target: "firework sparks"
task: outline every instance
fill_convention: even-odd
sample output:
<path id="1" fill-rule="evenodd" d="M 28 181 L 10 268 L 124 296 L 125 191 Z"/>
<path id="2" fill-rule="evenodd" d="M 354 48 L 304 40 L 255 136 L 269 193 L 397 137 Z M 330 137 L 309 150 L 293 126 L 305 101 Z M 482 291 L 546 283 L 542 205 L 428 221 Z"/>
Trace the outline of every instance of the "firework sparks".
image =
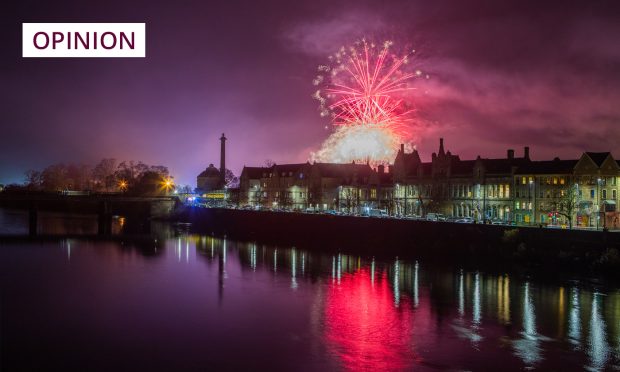
<path id="1" fill-rule="evenodd" d="M 368 161 L 374 164 L 392 161 L 399 144 L 409 142 L 413 108 L 404 100 L 409 90 L 415 89 L 411 84 L 414 79 L 422 76 L 421 71 L 413 69 L 410 62 L 414 51 L 399 56 L 390 52 L 393 42 L 387 41 L 380 46 L 363 39 L 349 48 L 342 47 L 337 53 L 328 57 L 330 64 L 318 66 L 319 75 L 312 82 L 318 88 L 313 96 L 319 103 L 321 117 L 330 117 L 336 129 L 323 144 L 321 149 L 312 155 L 313 160 L 335 162 Z"/>

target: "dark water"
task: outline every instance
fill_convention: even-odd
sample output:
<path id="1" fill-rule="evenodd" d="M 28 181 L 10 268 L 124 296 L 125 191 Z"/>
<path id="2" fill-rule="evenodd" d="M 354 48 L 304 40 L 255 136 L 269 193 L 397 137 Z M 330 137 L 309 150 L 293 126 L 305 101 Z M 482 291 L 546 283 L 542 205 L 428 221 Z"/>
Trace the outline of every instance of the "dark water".
<path id="1" fill-rule="evenodd" d="M 288 247 L 274 247 L 201 236 L 192 236 L 160 226 L 157 239 L 107 241 L 62 239 L 42 242 L 0 240 L 0 334 L 2 370 L 360 370 L 584 370 L 618 370 L 620 366 L 620 291 L 616 288 L 599 288 L 576 282 L 548 284 L 524 280 L 505 274 L 501 275 L 433 266 L 423 261 L 391 259 L 382 260 L 341 253 L 331 254 Z M 4 222 L 15 218 L 5 215 Z"/>

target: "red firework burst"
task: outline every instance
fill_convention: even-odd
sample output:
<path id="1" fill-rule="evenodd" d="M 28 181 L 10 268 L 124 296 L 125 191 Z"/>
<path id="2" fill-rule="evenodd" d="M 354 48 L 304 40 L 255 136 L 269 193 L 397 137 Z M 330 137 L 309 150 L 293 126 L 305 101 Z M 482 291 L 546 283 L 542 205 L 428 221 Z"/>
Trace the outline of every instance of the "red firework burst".
<path id="1" fill-rule="evenodd" d="M 385 41 L 380 48 L 370 41 L 362 40 L 348 49 L 341 48 L 339 52 L 329 58 L 334 65 L 318 67 L 320 74 L 313 83 L 324 88 L 315 92 L 315 98 L 321 102 L 321 116 L 331 115 L 333 125 L 378 127 L 387 129 L 402 137 L 407 137 L 412 110 L 407 105 L 403 98 L 408 90 L 415 89 L 410 85 L 413 79 L 422 75 L 420 70 L 411 71 L 410 61 L 413 51 L 402 56 L 390 53 L 391 42 Z"/>

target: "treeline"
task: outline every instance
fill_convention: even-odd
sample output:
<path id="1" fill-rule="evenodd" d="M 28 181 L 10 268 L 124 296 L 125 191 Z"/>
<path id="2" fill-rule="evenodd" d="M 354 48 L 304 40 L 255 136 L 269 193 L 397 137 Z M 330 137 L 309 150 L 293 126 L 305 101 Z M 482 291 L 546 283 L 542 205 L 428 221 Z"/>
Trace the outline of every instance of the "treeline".
<path id="1" fill-rule="evenodd" d="M 50 192 L 67 190 L 78 191 L 105 192 L 126 192 L 140 194 L 162 193 L 168 191 L 171 187 L 171 180 L 167 167 L 159 165 L 155 166 L 149 165 L 142 162 L 124 161 L 118 163 L 116 159 L 108 158 L 102 160 L 94 166 L 79 164 L 65 164 L 61 163 L 51 165 L 42 170 L 28 170 L 25 174 L 25 182 L 20 188 L 32 191 L 46 191 Z"/>

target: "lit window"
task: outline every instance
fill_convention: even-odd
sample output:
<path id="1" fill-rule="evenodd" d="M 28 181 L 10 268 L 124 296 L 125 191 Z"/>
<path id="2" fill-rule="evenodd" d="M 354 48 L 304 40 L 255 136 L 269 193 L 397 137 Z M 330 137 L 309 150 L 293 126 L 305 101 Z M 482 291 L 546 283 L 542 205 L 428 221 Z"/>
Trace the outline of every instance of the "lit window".
<path id="1" fill-rule="evenodd" d="M 525 185 L 526 183 L 526 177 L 524 177 L 526 176 L 522 177 L 522 184 Z"/>
<path id="2" fill-rule="evenodd" d="M 565 184 L 565 180 L 564 177 L 561 177 L 560 180 L 560 184 L 563 185 Z"/>
<path id="3" fill-rule="evenodd" d="M 557 185 L 558 181 L 558 178 L 557 177 L 553 177 L 553 184 L 556 185 Z"/>

